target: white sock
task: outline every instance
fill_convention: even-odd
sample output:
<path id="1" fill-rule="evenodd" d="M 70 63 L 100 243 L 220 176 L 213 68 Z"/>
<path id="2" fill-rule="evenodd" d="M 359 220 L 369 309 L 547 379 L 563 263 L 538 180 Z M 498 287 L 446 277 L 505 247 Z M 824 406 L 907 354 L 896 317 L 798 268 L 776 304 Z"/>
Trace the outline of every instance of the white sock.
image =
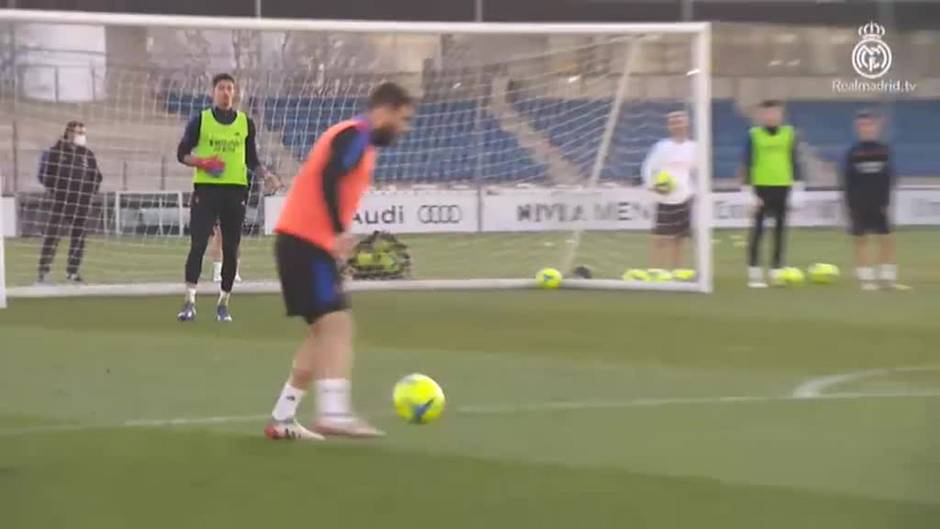
<path id="1" fill-rule="evenodd" d="M 350 398 L 350 380 L 337 378 L 335 379 L 321 379 L 316 381 L 317 403 L 318 417 L 339 417 L 351 415 Z"/>
<path id="2" fill-rule="evenodd" d="M 272 412 L 272 418 L 277 421 L 283 421 L 292 419 L 296 416 L 296 411 L 302 399 L 306 393 L 306 391 L 295 388 L 286 382 Z"/>
<path id="3" fill-rule="evenodd" d="M 870 267 L 858 267 L 856 270 L 858 280 L 864 283 L 874 281 L 875 277 L 874 269 Z"/>
<path id="4" fill-rule="evenodd" d="M 219 277 L 221 276 L 223 263 L 220 261 L 214 261 L 213 266 L 213 271 L 214 277 Z"/>
<path id="5" fill-rule="evenodd" d="M 223 306 L 221 305 L 227 306 L 229 302 L 231 294 L 230 292 L 220 291 L 220 297 L 219 295 L 218 305 Z"/>
<path id="6" fill-rule="evenodd" d="M 187 287 L 186 292 L 185 300 L 190 303 L 195 303 L 196 297 L 196 293 L 197 289 L 193 287 Z"/>
<path id="7" fill-rule="evenodd" d="M 759 282 L 763 281 L 764 277 L 763 270 L 760 266 L 753 266 L 748 268 L 748 273 L 749 281 L 754 282 Z"/>
<path id="8" fill-rule="evenodd" d="M 884 281 L 892 283 L 896 282 L 897 278 L 897 265 L 893 264 L 882 264 L 880 272 L 880 278 Z"/>

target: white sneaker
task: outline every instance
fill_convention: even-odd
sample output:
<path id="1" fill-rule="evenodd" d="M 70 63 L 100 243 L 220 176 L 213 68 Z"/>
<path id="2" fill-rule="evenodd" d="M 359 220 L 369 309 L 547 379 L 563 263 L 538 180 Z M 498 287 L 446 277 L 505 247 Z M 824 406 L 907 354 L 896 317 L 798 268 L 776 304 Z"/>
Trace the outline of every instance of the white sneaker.
<path id="1" fill-rule="evenodd" d="M 764 279 L 764 275 L 762 267 L 748 267 L 748 282 L 747 284 L 749 288 L 767 288 L 767 284 Z"/>
<path id="2" fill-rule="evenodd" d="M 783 268 L 775 268 L 770 270 L 769 275 L 771 285 L 779 287 L 785 285 L 781 280 L 783 273 Z"/>
<path id="3" fill-rule="evenodd" d="M 263 431 L 267 438 L 274 440 L 280 440 L 284 439 L 291 440 L 317 441 L 326 439 L 323 436 L 306 428 L 297 422 L 295 418 L 283 421 L 276 421 L 272 419 Z"/>
<path id="4" fill-rule="evenodd" d="M 384 432 L 374 427 L 364 420 L 354 415 L 346 415 L 348 416 L 330 417 L 321 417 L 316 420 L 313 426 L 313 430 L 319 434 L 329 437 L 333 436 L 357 438 L 371 438 L 385 436 Z"/>

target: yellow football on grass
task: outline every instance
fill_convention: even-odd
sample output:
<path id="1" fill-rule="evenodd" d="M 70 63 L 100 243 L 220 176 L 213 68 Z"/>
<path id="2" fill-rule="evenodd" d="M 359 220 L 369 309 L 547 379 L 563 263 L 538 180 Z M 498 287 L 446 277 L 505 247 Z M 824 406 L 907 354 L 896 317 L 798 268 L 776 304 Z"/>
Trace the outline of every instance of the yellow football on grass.
<path id="1" fill-rule="evenodd" d="M 561 284 L 563 278 L 561 272 L 553 268 L 542 268 L 536 275 L 536 281 L 541 288 L 551 289 L 558 288 Z"/>
<path id="2" fill-rule="evenodd" d="M 628 269 L 623 273 L 622 279 L 626 281 L 634 281 L 647 282 L 651 280 L 650 274 L 646 270 L 640 269 Z"/>
<path id="3" fill-rule="evenodd" d="M 811 281 L 817 284 L 831 284 L 839 277 L 840 273 L 839 269 L 836 265 L 824 263 L 814 263 L 808 269 L 808 274 Z"/>
<path id="4" fill-rule="evenodd" d="M 393 401 L 396 412 L 401 418 L 412 424 L 425 424 L 436 420 L 442 412 L 445 406 L 445 396 L 441 387 L 431 378 L 425 375 L 415 373 L 404 377 L 396 383 L 393 393 Z"/>
<path id="5" fill-rule="evenodd" d="M 673 276 L 671 272 L 663 269 L 652 268 L 647 271 L 652 281 L 657 282 L 668 282 L 673 280 Z"/>

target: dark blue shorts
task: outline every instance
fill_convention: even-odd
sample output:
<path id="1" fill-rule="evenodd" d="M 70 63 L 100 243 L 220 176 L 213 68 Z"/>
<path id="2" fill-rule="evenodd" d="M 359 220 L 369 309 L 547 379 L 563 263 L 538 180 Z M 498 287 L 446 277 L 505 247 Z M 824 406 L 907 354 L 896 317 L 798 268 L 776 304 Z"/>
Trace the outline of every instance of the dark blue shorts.
<path id="1" fill-rule="evenodd" d="M 335 259 L 329 252 L 305 240 L 286 234 L 277 234 L 275 246 L 276 260 L 285 304 L 288 316 L 301 316 L 310 324 L 329 313 L 345 310 L 349 308 L 348 298 L 343 290 L 342 279 Z"/>
<path id="2" fill-rule="evenodd" d="M 876 206 L 867 205 L 850 209 L 851 226 L 849 231 L 852 235 L 859 236 L 870 234 L 874 234 L 883 235 L 891 233 L 891 227 L 886 213 L 881 206 Z"/>

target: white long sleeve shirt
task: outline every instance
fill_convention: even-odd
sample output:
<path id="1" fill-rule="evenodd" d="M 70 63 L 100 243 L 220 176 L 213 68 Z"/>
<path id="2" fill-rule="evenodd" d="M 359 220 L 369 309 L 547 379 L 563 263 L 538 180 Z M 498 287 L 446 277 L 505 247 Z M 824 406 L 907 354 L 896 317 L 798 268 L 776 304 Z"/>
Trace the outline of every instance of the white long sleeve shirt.
<path id="1" fill-rule="evenodd" d="M 652 189 L 655 184 L 655 178 L 658 173 L 665 171 L 673 177 L 675 185 L 672 191 L 667 194 L 654 193 L 658 202 L 668 204 L 678 204 L 686 202 L 693 194 L 693 174 L 697 169 L 697 147 L 694 141 L 688 139 L 679 143 L 671 138 L 666 138 L 657 142 L 651 149 L 641 167 L 641 172 L 645 187 Z"/>

